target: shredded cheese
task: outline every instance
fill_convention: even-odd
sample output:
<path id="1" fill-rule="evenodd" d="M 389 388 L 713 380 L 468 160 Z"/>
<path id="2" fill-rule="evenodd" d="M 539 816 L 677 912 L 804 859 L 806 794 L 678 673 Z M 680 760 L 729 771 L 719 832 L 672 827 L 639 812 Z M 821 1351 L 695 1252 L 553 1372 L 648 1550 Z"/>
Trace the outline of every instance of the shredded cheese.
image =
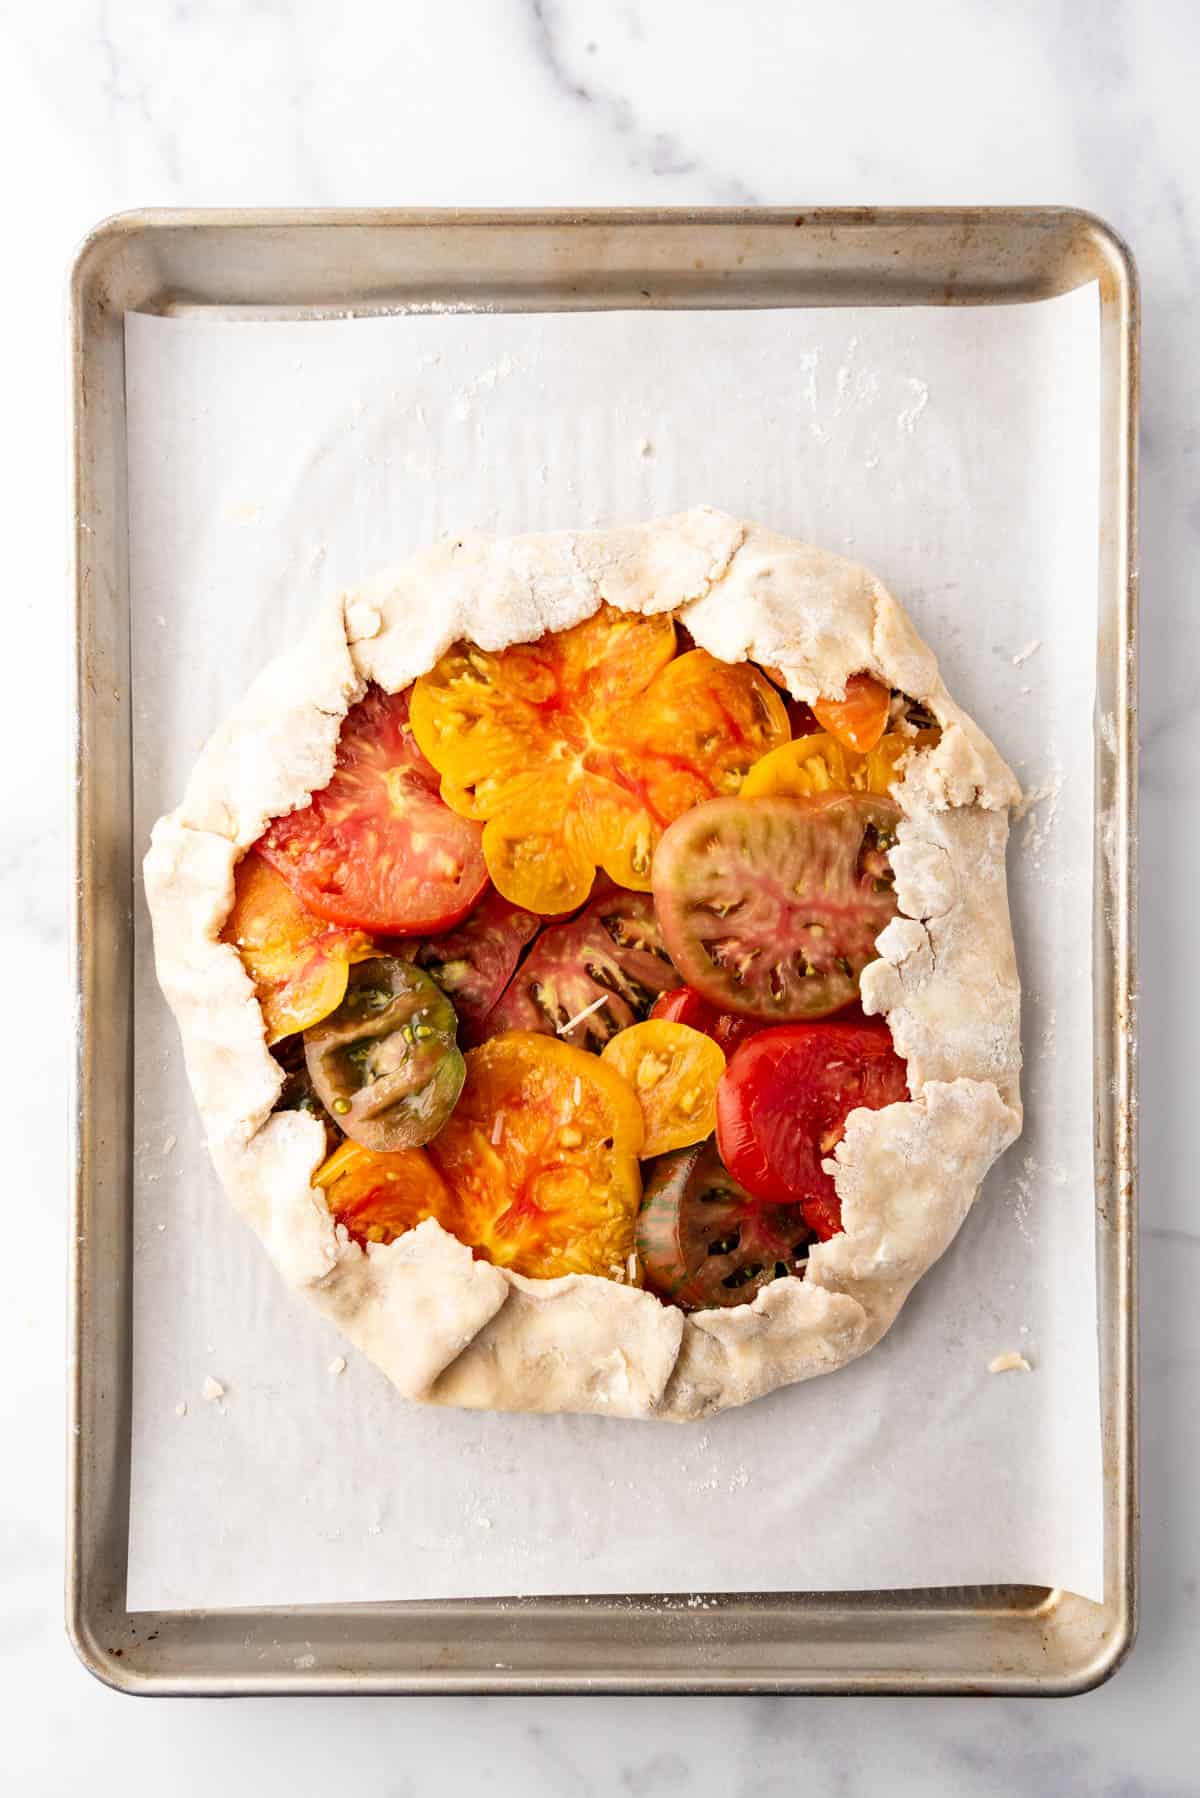
<path id="1" fill-rule="evenodd" d="M 1000 1374 L 1013 1371 L 1022 1371 L 1028 1373 L 1032 1371 L 1031 1366 L 1024 1356 L 1014 1351 L 996 1356 L 989 1364 L 988 1369 L 989 1374 Z"/>
<path id="2" fill-rule="evenodd" d="M 590 1016 L 602 1008 L 607 1002 L 607 995 L 603 995 L 568 1021 L 557 1028 L 556 1034 L 560 1036 L 566 1036 Z"/>
<path id="3" fill-rule="evenodd" d="M 498 1146 L 502 1138 L 504 1122 L 504 1112 L 498 1112 L 494 1120 L 490 1138 L 491 1146 Z"/>
<path id="4" fill-rule="evenodd" d="M 573 1103 L 577 1106 L 581 1103 L 582 1097 L 582 1085 L 581 1078 L 577 1075 L 574 1080 L 573 1089 Z"/>

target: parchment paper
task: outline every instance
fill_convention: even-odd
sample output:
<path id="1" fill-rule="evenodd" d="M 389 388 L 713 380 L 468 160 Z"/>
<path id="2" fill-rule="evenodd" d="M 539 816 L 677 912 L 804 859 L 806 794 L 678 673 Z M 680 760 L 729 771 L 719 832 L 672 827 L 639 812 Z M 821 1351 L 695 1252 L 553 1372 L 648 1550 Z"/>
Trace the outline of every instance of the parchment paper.
<path id="1" fill-rule="evenodd" d="M 1101 1473 L 1096 1360 L 1091 1125 L 1092 751 L 1097 567 L 1098 299 L 1093 290 L 1018 308 L 412 316 L 367 321 L 236 322 L 203 315 L 129 318 L 127 331 L 137 840 L 178 800 L 195 753 L 261 664 L 304 622 L 322 591 L 349 585 L 447 529 L 525 530 L 623 522 L 705 501 L 862 559 L 888 581 L 939 655 L 950 686 L 1040 797 L 1015 831 L 1009 869 L 1025 995 L 1026 1133 L 993 1174 L 960 1239 L 922 1283 L 884 1344 L 851 1368 L 693 1427 L 584 1418 L 474 1415 L 412 1407 L 283 1284 L 216 1184 L 192 1108 L 175 1029 L 153 979 L 148 921 L 137 893 L 134 1399 L 129 1601 L 133 1609 L 526 1594 L 871 1588 L 1030 1581 L 1101 1597 Z M 1034 1371 L 990 1376 L 991 1359 L 1016 1349 Z"/>

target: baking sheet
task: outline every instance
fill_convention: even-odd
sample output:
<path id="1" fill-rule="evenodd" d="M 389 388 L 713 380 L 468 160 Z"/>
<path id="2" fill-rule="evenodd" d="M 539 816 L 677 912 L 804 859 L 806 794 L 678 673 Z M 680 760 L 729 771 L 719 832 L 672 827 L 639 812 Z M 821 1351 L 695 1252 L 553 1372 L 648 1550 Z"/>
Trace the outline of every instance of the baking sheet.
<path id="1" fill-rule="evenodd" d="M 1054 301 L 1014 308 L 426 316 L 305 323 L 132 316 L 127 320 L 136 835 L 177 800 L 196 750 L 252 675 L 330 586 L 345 586 L 446 529 L 522 530 L 630 520 L 704 500 L 861 558 L 888 580 L 939 653 L 951 690 L 995 737 L 1037 799 L 1016 829 L 1010 874 L 1025 996 L 1027 1132 L 993 1175 L 953 1250 L 922 1282 L 885 1343 L 849 1370 L 695 1426 L 462 1414 L 414 1409 L 284 1286 L 216 1186 L 187 1091 L 175 1030 L 155 987 L 142 896 L 137 903 L 134 1397 L 128 1601 L 131 1609 L 531 1594 L 856 1589 L 1008 1582 L 1056 1585 L 1101 1598 L 1101 1468 L 1096 1361 L 1091 1128 L 1092 767 L 1098 470 L 1098 297 L 1094 286 Z M 1016 1348 L 1035 1371 L 991 1377 L 988 1361 Z"/>

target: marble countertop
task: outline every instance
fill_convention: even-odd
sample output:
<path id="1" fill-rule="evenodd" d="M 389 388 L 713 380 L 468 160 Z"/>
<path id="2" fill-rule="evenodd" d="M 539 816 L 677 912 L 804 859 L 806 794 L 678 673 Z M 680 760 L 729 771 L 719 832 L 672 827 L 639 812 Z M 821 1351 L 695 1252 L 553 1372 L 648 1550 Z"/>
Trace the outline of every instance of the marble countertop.
<path id="1" fill-rule="evenodd" d="M 1195 108 L 1200 28 L 1189 0 L 1115 0 L 1105 7 L 870 0 L 845 8 L 675 0 L 398 0 L 330 7 L 313 0 L 179 0 L 135 7 L 108 0 L 56 0 L 6 11 L 0 25 L 0 126 L 9 250 L 0 305 L 7 555 L 5 618 L 31 664 L 12 685 L 3 715 L 0 943 L 26 1026 L 4 1044 L 8 1203 L 19 1208 L 0 1275 L 0 1436 L 7 1449 L 0 1542 L 0 1718 L 11 1789 L 32 1795 L 73 1790 L 279 1795 L 325 1788 L 406 1795 L 431 1790 L 559 1795 L 890 1794 L 1123 1794 L 1159 1798 L 1200 1790 L 1194 1752 L 1200 1567 L 1199 1236 L 1185 1123 L 1195 1103 L 1196 1047 L 1183 1025 L 1197 988 L 1190 942 L 1199 851 L 1190 827 L 1200 756 L 1190 711 L 1200 679 L 1200 610 L 1192 593 L 1199 535 L 1200 373 L 1192 321 L 1200 254 Z M 1112 1685 L 1073 1701 L 559 1700 L 132 1702 L 101 1688 L 76 1665 L 61 1624 L 65 1132 L 67 820 L 69 750 L 61 290 L 72 247 L 100 216 L 143 204 L 1037 203 L 1091 207 L 1131 239 L 1141 267 L 1145 317 L 1143 473 L 1143 1353 L 1144 1568 L 1142 1640 Z"/>

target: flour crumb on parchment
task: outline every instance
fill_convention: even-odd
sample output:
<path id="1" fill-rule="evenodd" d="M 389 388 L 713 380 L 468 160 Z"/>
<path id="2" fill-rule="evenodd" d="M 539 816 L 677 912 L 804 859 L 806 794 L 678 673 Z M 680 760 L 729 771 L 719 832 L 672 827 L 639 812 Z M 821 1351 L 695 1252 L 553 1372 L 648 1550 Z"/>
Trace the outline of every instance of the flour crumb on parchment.
<path id="1" fill-rule="evenodd" d="M 205 1402 L 213 1403 L 222 1400 L 225 1395 L 225 1388 L 221 1382 L 210 1374 L 205 1377 L 202 1388 L 202 1397 Z"/>
<path id="2" fill-rule="evenodd" d="M 898 428 L 908 434 L 913 434 L 918 420 L 929 404 L 929 389 L 925 382 L 916 377 L 907 377 L 907 384 L 913 395 L 912 402 L 899 413 L 897 420 Z"/>

